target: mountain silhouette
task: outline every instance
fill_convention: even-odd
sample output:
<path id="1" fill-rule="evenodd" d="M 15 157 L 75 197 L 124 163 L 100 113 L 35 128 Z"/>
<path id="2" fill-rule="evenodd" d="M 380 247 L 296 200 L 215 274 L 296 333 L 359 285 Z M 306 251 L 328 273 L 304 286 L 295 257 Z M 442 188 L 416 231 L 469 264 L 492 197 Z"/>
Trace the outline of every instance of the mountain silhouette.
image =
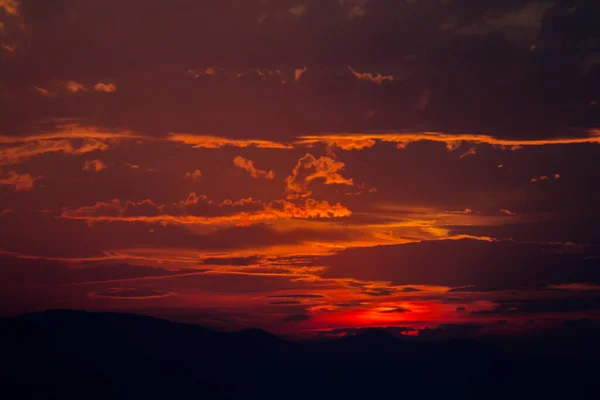
<path id="1" fill-rule="evenodd" d="M 596 378 L 598 355 L 596 325 L 584 322 L 549 333 L 542 338 L 483 341 L 468 339 L 421 340 L 407 337 L 395 337 L 386 330 L 369 329 L 334 340 L 314 342 L 292 342 L 257 329 L 230 333 L 216 331 L 202 326 L 179 323 L 139 315 L 60 310 L 0 319 L 0 383 L 3 391 L 15 395 L 2 398 L 61 399 L 171 399 L 188 398 L 211 399 L 304 399 L 437 397 L 464 398 L 551 398 L 566 397 L 589 398 L 599 386 Z M 565 351 L 560 350 L 563 343 L 582 343 L 565 347 Z"/>

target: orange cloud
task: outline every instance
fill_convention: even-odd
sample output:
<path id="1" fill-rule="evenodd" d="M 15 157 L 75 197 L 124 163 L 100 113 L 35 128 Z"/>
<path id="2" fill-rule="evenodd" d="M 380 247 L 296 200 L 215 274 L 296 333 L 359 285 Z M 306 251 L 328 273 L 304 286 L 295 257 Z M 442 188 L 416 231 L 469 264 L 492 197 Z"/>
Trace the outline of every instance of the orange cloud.
<path id="1" fill-rule="evenodd" d="M 510 216 L 514 216 L 517 214 L 507 209 L 500 209 L 499 211 L 504 214 Z"/>
<path id="2" fill-rule="evenodd" d="M 304 16 L 306 13 L 308 9 L 306 5 L 304 5 L 300 4 L 289 8 L 288 11 L 291 14 L 299 18 Z"/>
<path id="3" fill-rule="evenodd" d="M 95 91 L 109 93 L 115 92 L 117 89 L 116 85 L 112 83 L 102 83 L 100 82 L 95 84 L 94 89 Z"/>
<path id="4" fill-rule="evenodd" d="M 47 96 L 50 95 L 49 91 L 45 89 L 38 87 L 34 87 L 33 89 L 43 96 Z"/>
<path id="5" fill-rule="evenodd" d="M 313 199 L 308 199 L 297 203 L 284 200 L 278 200 L 267 203 L 246 199 L 234 202 L 227 200 L 219 204 L 214 203 L 205 196 L 191 192 L 187 199 L 170 205 L 159 205 L 148 199 L 138 202 L 129 201 L 121 202 L 118 198 L 108 202 L 98 202 L 94 205 L 71 210 L 67 210 L 62 213 L 62 218 L 82 220 L 89 222 L 101 221 L 112 222 L 116 221 L 170 224 L 195 224 L 202 225 L 229 224 L 248 225 L 254 222 L 281 219 L 302 219 L 335 218 L 347 217 L 351 215 L 351 211 L 339 203 L 331 204 L 326 201 L 317 201 Z M 237 207 L 244 207 L 247 211 L 238 211 Z M 227 209 L 222 207 L 232 207 Z"/>
<path id="6" fill-rule="evenodd" d="M 9 186 L 13 190 L 17 192 L 26 191 L 31 191 L 34 187 L 35 181 L 42 177 L 34 177 L 28 173 L 24 174 L 20 174 L 14 171 L 9 171 L 4 177 L 0 177 L 0 186 Z"/>
<path id="7" fill-rule="evenodd" d="M 2 43 L 1 45 L 0 43 L 0 48 L 1 48 L 5 51 L 12 54 L 13 53 L 16 51 L 16 46 L 13 46 Z"/>
<path id="8" fill-rule="evenodd" d="M 293 148 L 292 146 L 266 140 L 246 139 L 232 139 L 214 136 L 185 134 L 175 133 L 170 133 L 167 139 L 169 141 L 182 143 L 190 145 L 194 148 L 209 148 L 214 149 L 229 146 L 242 148 L 253 147 L 269 149 L 289 149 Z"/>
<path id="9" fill-rule="evenodd" d="M 202 176 L 202 172 L 198 169 L 195 170 L 191 172 L 186 172 L 185 177 L 186 179 L 195 180 L 199 180 Z"/>
<path id="10" fill-rule="evenodd" d="M 259 178 L 274 179 L 274 171 L 270 170 L 269 171 L 257 169 L 255 166 L 253 161 L 240 156 L 236 156 L 233 160 L 233 164 L 237 167 L 243 169 L 249 173 L 254 178 Z"/>
<path id="11" fill-rule="evenodd" d="M 87 91 L 86 87 L 82 84 L 76 81 L 70 80 L 72 81 L 68 81 L 65 85 L 66 90 L 70 92 L 75 93 L 82 91 Z"/>
<path id="12" fill-rule="evenodd" d="M 589 130 L 590 137 L 556 138 L 532 140 L 516 139 L 501 139 L 489 135 L 471 134 L 452 134 L 440 132 L 415 132 L 344 134 L 340 133 L 319 135 L 301 136 L 295 141 L 295 145 L 311 145 L 322 143 L 332 147 L 337 147 L 344 150 L 360 150 L 368 147 L 372 147 L 378 142 L 395 143 L 399 149 L 405 148 L 407 144 L 422 141 L 427 141 L 444 143 L 449 151 L 457 148 L 464 142 L 479 144 L 487 144 L 513 150 L 526 146 L 563 145 L 570 144 L 600 143 L 600 137 L 595 130 Z"/>
<path id="13" fill-rule="evenodd" d="M 469 156 L 472 155 L 476 155 L 476 149 L 474 148 L 468 148 L 470 149 L 466 152 L 460 155 L 460 159 L 464 159 L 464 158 Z"/>
<path id="14" fill-rule="evenodd" d="M 123 164 L 125 165 L 125 166 L 131 169 L 140 169 L 139 165 L 134 164 L 127 162 Z"/>
<path id="15" fill-rule="evenodd" d="M 534 183 L 540 181 L 545 181 L 549 180 L 548 176 L 535 176 L 530 179 L 530 183 Z"/>
<path id="16" fill-rule="evenodd" d="M 307 71 L 307 67 L 306 66 L 303 68 L 299 69 L 295 69 L 294 72 L 294 77 L 295 81 L 299 81 L 305 72 Z"/>
<path id="17" fill-rule="evenodd" d="M 333 159 L 324 155 L 318 159 L 308 153 L 299 159 L 290 176 L 285 179 L 287 197 L 291 199 L 302 197 L 307 197 L 311 195 L 309 188 L 312 181 L 316 179 L 323 179 L 325 184 L 330 185 L 330 184 L 353 185 L 353 180 L 343 177 L 340 173 L 345 167 L 344 163 Z"/>
<path id="18" fill-rule="evenodd" d="M 97 160 L 86 160 L 82 169 L 82 170 L 87 171 L 95 172 L 99 172 L 107 168 L 106 164 L 100 160 L 96 159 Z"/>
<path id="19" fill-rule="evenodd" d="M 347 67 L 357 79 L 362 80 L 369 81 L 373 82 L 377 84 L 381 84 L 386 81 L 394 81 L 394 77 L 391 75 L 387 75 L 385 76 L 380 74 L 374 75 L 370 73 L 360 73 L 354 70 L 351 66 L 347 66 Z"/>
<path id="20" fill-rule="evenodd" d="M 84 127 L 74 124 L 66 124 L 58 127 L 58 131 L 51 133 L 44 133 L 36 135 L 20 137 L 6 136 L 0 136 L 0 165 L 16 164 L 22 162 L 39 155 L 55 152 L 63 152 L 64 154 L 79 155 L 88 153 L 94 151 L 103 151 L 108 149 L 112 145 L 116 144 L 121 140 L 140 138 L 142 137 L 127 131 L 121 132 L 105 132 L 93 127 Z M 72 141 L 77 140 L 76 144 Z"/>
<path id="21" fill-rule="evenodd" d="M 6 13 L 10 15 L 19 16 L 19 4 L 17 0 L 0 0 L 0 9 L 3 9 Z"/>

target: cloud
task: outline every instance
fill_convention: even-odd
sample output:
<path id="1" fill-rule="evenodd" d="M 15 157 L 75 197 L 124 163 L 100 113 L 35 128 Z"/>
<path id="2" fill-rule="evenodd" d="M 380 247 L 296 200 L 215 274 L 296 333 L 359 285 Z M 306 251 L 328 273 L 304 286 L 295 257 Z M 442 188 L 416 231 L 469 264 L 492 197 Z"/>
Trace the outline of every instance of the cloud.
<path id="1" fill-rule="evenodd" d="M 496 316 L 513 315 L 526 315 L 544 313 L 572 313 L 580 311 L 600 310 L 600 298 L 596 297 L 578 297 L 573 296 L 565 298 L 516 299 L 509 299 L 497 301 L 494 308 L 487 310 L 480 310 L 472 311 L 471 314 L 479 316 L 488 316 L 492 315 Z"/>
<path id="2" fill-rule="evenodd" d="M 19 16 L 19 9 L 20 5 L 18 1 L 16 0 L 0 0 L 0 9 L 3 9 L 6 13 L 10 15 Z"/>
<path id="3" fill-rule="evenodd" d="M 65 89 L 70 92 L 75 93 L 86 91 L 87 91 L 87 88 L 82 84 L 76 81 L 71 80 L 65 83 Z"/>
<path id="4" fill-rule="evenodd" d="M 302 322 L 310 320 L 312 318 L 310 315 L 304 314 L 296 314 L 285 317 L 284 320 L 286 322 Z"/>
<path id="5" fill-rule="evenodd" d="M 186 172 L 185 177 L 186 179 L 193 180 L 199 180 L 202 176 L 202 172 L 198 169 L 195 170 L 191 172 Z"/>
<path id="6" fill-rule="evenodd" d="M 103 83 L 99 82 L 94 85 L 94 90 L 100 92 L 111 93 L 116 91 L 117 89 L 116 85 L 113 83 Z"/>
<path id="7" fill-rule="evenodd" d="M 392 308 L 386 308 L 379 311 L 381 313 L 406 313 L 411 312 L 411 310 L 406 308 L 400 307 L 394 307 Z"/>
<path id="8" fill-rule="evenodd" d="M 534 183 L 540 181 L 545 181 L 549 180 L 548 176 L 535 176 L 530 179 L 530 183 Z"/>
<path id="9" fill-rule="evenodd" d="M 14 256 L 0 255 L 0 259 L 3 267 L 0 271 L 1 280 L 7 282 L 9 281 L 19 285 L 65 285 L 89 283 L 114 282 L 121 282 L 182 275 L 206 272 L 203 270 L 190 268 L 170 269 L 158 268 L 145 265 L 135 265 L 120 263 L 105 264 L 95 263 L 86 263 L 82 265 L 74 266 L 64 261 L 30 257 L 20 258 Z"/>
<path id="10" fill-rule="evenodd" d="M 100 160 L 96 159 L 94 160 L 86 160 L 84 163 L 82 170 L 84 171 L 99 172 L 107 168 L 106 164 Z"/>
<path id="11" fill-rule="evenodd" d="M 374 75 L 371 73 L 360 73 L 354 70 L 351 66 L 347 66 L 347 67 L 357 79 L 361 80 L 370 81 L 377 84 L 381 84 L 387 81 L 394 81 L 394 76 L 390 75 L 385 75 L 385 76 L 380 74 Z"/>
<path id="12" fill-rule="evenodd" d="M 460 155 L 460 159 L 464 159 L 464 158 L 472 155 L 476 155 L 477 153 L 475 148 L 468 148 L 470 149 L 466 152 Z"/>
<path id="13" fill-rule="evenodd" d="M 486 144 L 505 149 L 511 149 L 516 150 L 522 147 L 529 146 L 563 145 L 572 144 L 600 144 L 600 136 L 594 135 L 586 137 L 554 138 L 529 140 L 521 139 L 502 139 L 487 135 L 475 134 L 455 134 L 440 132 L 404 132 L 402 133 L 379 133 L 347 134 L 343 133 L 301 136 L 295 141 L 295 145 L 311 145 L 317 143 L 321 143 L 344 150 L 359 150 L 372 147 L 378 142 L 389 143 L 395 143 L 399 149 L 405 148 L 407 144 L 423 141 L 444 143 L 449 150 L 454 150 L 465 142 L 476 144 Z"/>
<path id="14" fill-rule="evenodd" d="M 17 192 L 25 192 L 33 190 L 36 181 L 42 177 L 35 177 L 28 173 L 24 174 L 20 174 L 14 171 L 9 171 L 6 175 L 2 176 L 0 170 L 0 186 L 9 186 L 13 190 Z"/>
<path id="15" fill-rule="evenodd" d="M 317 299 L 324 298 L 324 296 L 323 295 L 315 294 L 305 294 L 299 293 L 301 294 L 295 293 L 297 294 L 293 294 L 273 295 L 267 296 L 267 298 L 271 298 L 292 299 Z"/>
<path id="16" fill-rule="evenodd" d="M 593 250 L 586 254 L 550 251 L 553 246 L 533 243 L 520 243 L 509 240 L 492 242 L 467 239 L 453 240 L 426 241 L 406 244 L 365 248 L 350 248 L 331 256 L 317 258 L 314 263 L 327 267 L 323 276 L 327 278 L 350 278 L 365 281 L 380 281 L 389 282 L 394 285 L 428 285 L 458 288 L 467 292 L 511 289 L 534 288 L 544 285 L 600 281 L 600 271 L 594 267 Z"/>
<path id="17" fill-rule="evenodd" d="M 37 92 L 43 96 L 49 96 L 50 94 L 51 93 L 47 90 L 43 88 L 39 87 L 34 87 L 33 89 Z"/>
<path id="18" fill-rule="evenodd" d="M 311 195 L 309 188 L 311 182 L 317 179 L 323 180 L 326 185 L 336 184 L 352 186 L 354 181 L 350 178 L 345 178 L 339 173 L 344 169 L 345 165 L 343 162 L 337 161 L 327 156 L 323 156 L 317 159 L 312 155 L 307 153 L 299 159 L 290 176 L 285 179 L 286 188 L 286 192 L 288 199 L 307 197 Z"/>
<path id="19" fill-rule="evenodd" d="M 268 149 L 290 149 L 292 146 L 267 140 L 249 139 L 234 139 L 212 136 L 175 133 L 170 133 L 167 140 L 186 144 L 190 145 L 194 148 L 205 148 L 214 149 L 228 146 L 241 148 L 254 147 Z"/>
<path id="20" fill-rule="evenodd" d="M 254 178 L 259 178 L 274 179 L 275 175 L 273 170 L 265 171 L 267 170 L 261 170 L 255 167 L 254 162 L 246 158 L 240 156 L 236 156 L 233 160 L 233 164 L 237 167 L 243 169 L 249 173 Z"/>
<path id="21" fill-rule="evenodd" d="M 202 262 L 202 264 L 207 265 L 224 265 L 243 266 L 254 265 L 259 264 L 263 257 L 255 256 L 248 256 L 246 257 L 225 257 L 217 258 L 213 257 L 205 258 Z"/>
<path id="22" fill-rule="evenodd" d="M 331 204 L 326 201 L 317 201 L 313 199 L 308 199 L 298 202 L 292 202 L 285 200 L 277 200 L 267 203 L 246 199 L 234 202 L 230 201 L 216 203 L 204 196 L 200 196 L 192 192 L 185 200 L 168 205 L 159 205 L 148 199 L 137 202 L 131 201 L 121 202 L 118 198 L 108 202 L 98 202 L 92 206 L 86 206 L 75 209 L 67 209 L 60 215 L 67 219 L 84 220 L 90 222 L 100 221 L 111 222 L 117 221 L 166 224 L 203 225 L 230 224 L 247 225 L 262 221 L 282 219 L 302 219 L 341 218 L 351 216 L 351 211 L 339 203 Z"/>
<path id="23" fill-rule="evenodd" d="M 307 70 L 307 69 L 306 65 L 304 68 L 294 70 L 294 79 L 295 81 L 299 81 Z"/>
<path id="24" fill-rule="evenodd" d="M 123 140 L 139 139 L 143 137 L 129 131 L 113 132 L 103 131 L 96 127 L 83 126 L 75 124 L 63 124 L 57 126 L 57 130 L 49 133 L 43 133 L 27 136 L 0 136 L 0 166 L 4 165 L 17 164 L 43 154 L 60 152 L 71 155 L 80 155 L 96 151 L 104 151 Z"/>
<path id="25" fill-rule="evenodd" d="M 367 0 L 339 0 L 339 3 L 346 13 L 346 17 L 351 21 L 366 16 L 367 13 L 364 7 L 366 6 Z"/>
<path id="26" fill-rule="evenodd" d="M 516 214 L 516 213 L 511 211 L 507 209 L 500 209 L 499 211 L 504 214 L 510 216 L 515 216 Z"/>
<path id="27" fill-rule="evenodd" d="M 111 288 L 106 291 L 98 292 L 90 292 L 88 295 L 93 298 L 122 299 L 135 300 L 143 300 L 163 298 L 175 295 L 175 293 L 157 289 L 148 289 L 126 288 Z"/>
<path id="28" fill-rule="evenodd" d="M 13 54 L 11 53 L 15 53 L 16 49 L 16 46 L 10 45 L 9 45 L 2 43 L 1 45 L 0 43 L 0 48 L 1 48 L 8 53 Z"/>
<path id="29" fill-rule="evenodd" d="M 306 13 L 308 9 L 309 8 L 305 5 L 301 4 L 290 7 L 288 10 L 289 13 L 299 18 L 303 17 Z"/>
<path id="30" fill-rule="evenodd" d="M 129 168 L 132 169 L 140 169 L 139 165 L 130 163 L 129 162 L 125 162 L 124 165 Z"/>

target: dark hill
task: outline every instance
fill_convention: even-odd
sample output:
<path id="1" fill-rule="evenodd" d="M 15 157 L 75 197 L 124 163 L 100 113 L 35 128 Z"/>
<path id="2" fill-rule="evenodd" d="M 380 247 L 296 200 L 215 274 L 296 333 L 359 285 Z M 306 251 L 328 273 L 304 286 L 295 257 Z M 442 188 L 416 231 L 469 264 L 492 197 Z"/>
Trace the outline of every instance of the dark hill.
<path id="1" fill-rule="evenodd" d="M 174 399 L 185 398 L 214 399 L 305 399 L 438 397 L 463 398 L 591 398 L 597 385 L 598 352 L 582 351 L 582 344 L 567 332 L 573 332 L 588 343 L 596 342 L 598 337 L 591 333 L 589 324 L 579 324 L 573 329 L 534 340 L 544 345 L 538 349 L 524 341 L 491 344 L 470 340 L 419 340 L 393 336 L 383 330 L 368 330 L 336 340 L 313 343 L 290 342 L 256 329 L 230 333 L 218 332 L 204 327 L 172 322 L 138 315 L 59 310 L 0 319 L 0 386 L 4 392 L 14 394 L 1 398 L 36 399 Z M 576 350 L 561 352 L 558 343 L 579 343 Z"/>

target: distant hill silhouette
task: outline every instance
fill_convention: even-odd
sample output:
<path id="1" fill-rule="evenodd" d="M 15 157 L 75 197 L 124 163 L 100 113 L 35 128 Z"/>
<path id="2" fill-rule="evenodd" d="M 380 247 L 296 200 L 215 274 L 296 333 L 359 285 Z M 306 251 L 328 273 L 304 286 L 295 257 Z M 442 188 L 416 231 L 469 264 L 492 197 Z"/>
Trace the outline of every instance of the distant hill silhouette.
<path id="1" fill-rule="evenodd" d="M 466 339 L 424 340 L 393 336 L 383 330 L 371 329 L 334 340 L 306 343 L 288 341 L 256 329 L 230 333 L 218 332 L 201 326 L 178 323 L 138 315 L 59 310 L 0 319 L 0 388 L 7 399 L 276 399 L 421 398 L 596 398 L 598 388 L 598 325 L 589 320 L 574 322 L 535 338 L 509 339 L 484 342 Z"/>

